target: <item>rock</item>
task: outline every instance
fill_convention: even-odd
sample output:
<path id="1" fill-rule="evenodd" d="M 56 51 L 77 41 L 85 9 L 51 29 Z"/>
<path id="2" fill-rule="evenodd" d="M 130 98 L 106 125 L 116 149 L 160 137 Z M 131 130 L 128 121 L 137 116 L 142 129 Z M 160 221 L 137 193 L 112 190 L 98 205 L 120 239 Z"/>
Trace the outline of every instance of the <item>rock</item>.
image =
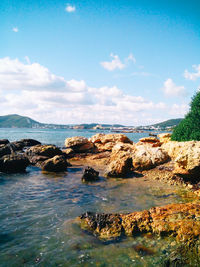
<path id="1" fill-rule="evenodd" d="M 2 145 L 4 144 L 0 145 L 0 158 L 4 156 L 4 155 L 8 155 L 12 153 L 11 147 L 10 144 Z"/>
<path id="2" fill-rule="evenodd" d="M 29 162 L 28 158 L 23 155 L 19 155 L 15 154 L 16 155 L 7 155 L 1 158 L 0 161 L 0 172 L 9 173 L 13 173 L 24 172 L 29 164 Z"/>
<path id="3" fill-rule="evenodd" d="M 12 147 L 14 151 L 18 151 L 22 150 L 26 147 L 30 147 L 33 146 L 42 144 L 38 141 L 33 139 L 22 139 L 19 141 L 11 142 Z"/>
<path id="4" fill-rule="evenodd" d="M 84 171 L 84 173 L 82 177 L 82 180 L 85 181 L 95 181 L 99 179 L 99 172 L 95 171 L 93 168 L 89 167 L 87 167 Z"/>
<path id="5" fill-rule="evenodd" d="M 36 165 L 36 166 L 40 167 L 42 162 L 45 162 L 43 161 L 50 159 L 48 157 L 44 156 L 36 156 L 38 155 L 31 157 L 29 158 L 30 162 L 32 165 Z"/>
<path id="6" fill-rule="evenodd" d="M 145 170 L 153 168 L 168 161 L 170 159 L 168 153 L 161 148 L 159 147 L 153 147 L 146 145 L 142 145 L 138 144 L 136 147 L 135 151 L 133 154 L 133 166 L 135 170 Z"/>
<path id="7" fill-rule="evenodd" d="M 200 167 L 200 142 L 198 141 L 192 141 L 182 142 L 170 141 L 162 145 L 162 149 L 166 151 L 170 157 L 174 162 L 174 173 L 179 175 L 184 176 L 191 181 L 199 177 L 199 181 L 200 179 L 199 175 Z"/>
<path id="8" fill-rule="evenodd" d="M 9 144 L 9 140 L 7 139 L 0 139 L 0 145 L 4 145 Z"/>
<path id="9" fill-rule="evenodd" d="M 140 138 L 139 141 L 143 143 L 157 143 L 161 141 L 155 137 L 143 137 L 145 138 Z"/>
<path id="10" fill-rule="evenodd" d="M 61 150 L 57 147 L 54 145 L 35 145 L 37 146 L 33 146 L 27 149 L 26 153 L 29 157 L 38 156 L 45 156 L 49 158 L 51 158 L 57 155 L 61 155 L 63 154 Z"/>
<path id="11" fill-rule="evenodd" d="M 171 133 L 161 133 L 163 134 L 159 134 L 158 137 L 160 140 L 160 142 L 165 143 L 169 142 L 171 139 Z"/>
<path id="12" fill-rule="evenodd" d="M 75 153 L 73 149 L 71 148 L 67 148 L 69 149 L 62 149 L 62 152 L 64 156 L 69 157 L 73 155 Z"/>
<path id="13" fill-rule="evenodd" d="M 124 178 L 128 176 L 132 173 L 133 166 L 132 161 L 132 156 L 130 152 L 125 151 L 121 151 L 112 156 L 111 154 L 111 161 L 106 171 L 105 176 L 110 177 L 119 177 Z"/>
<path id="14" fill-rule="evenodd" d="M 42 171 L 53 172 L 62 172 L 67 170 L 68 163 L 66 159 L 63 155 L 56 155 L 58 156 L 54 156 L 54 157 L 47 160 L 42 163 L 41 162 L 42 170 Z"/>
<path id="15" fill-rule="evenodd" d="M 95 144 L 99 152 L 110 151 L 111 151 L 114 146 L 118 143 L 126 143 L 133 144 L 133 143 L 126 135 L 122 134 L 97 134 L 93 136 L 88 140 Z"/>
<path id="16" fill-rule="evenodd" d="M 86 152 L 90 151 L 94 149 L 94 147 L 93 143 L 88 140 L 87 138 L 79 136 L 77 136 L 75 137 L 67 138 L 65 141 L 65 145 L 67 148 L 71 148 L 74 152 Z"/>
<path id="17" fill-rule="evenodd" d="M 99 214 L 88 212 L 84 214 L 79 217 L 82 228 L 92 232 L 94 234 L 99 236 L 99 238 L 108 239 L 119 237 L 123 235 L 132 236 L 136 236 L 140 233 L 154 233 L 163 236 L 163 235 L 172 236 L 176 237 L 177 241 L 183 242 L 187 244 L 194 242 L 199 239 L 200 235 L 200 204 L 194 203 L 187 203 L 185 204 L 170 204 L 162 207 L 158 207 L 152 208 L 148 210 L 126 214 Z"/>

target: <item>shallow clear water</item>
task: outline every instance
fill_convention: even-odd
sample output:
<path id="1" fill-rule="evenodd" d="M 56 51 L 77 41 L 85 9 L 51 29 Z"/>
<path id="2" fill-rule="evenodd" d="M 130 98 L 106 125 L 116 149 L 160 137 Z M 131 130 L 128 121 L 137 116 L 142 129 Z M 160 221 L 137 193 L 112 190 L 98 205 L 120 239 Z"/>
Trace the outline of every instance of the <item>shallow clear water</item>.
<path id="1" fill-rule="evenodd" d="M 34 167 L 29 168 L 27 174 L 7 175 L 0 175 L 0 204 L 1 208 L 0 219 L 0 266 L 111 266 L 144 266 L 153 266 L 163 260 L 169 245 L 174 240 L 168 239 L 168 241 L 154 237 L 149 238 L 140 236 L 136 238 L 126 238 L 118 242 L 111 242 L 103 243 L 91 235 L 82 231 L 73 221 L 77 216 L 87 211 L 108 212 L 130 212 L 130 211 L 147 209 L 153 206 L 168 204 L 168 203 L 181 201 L 180 196 L 176 194 L 173 188 L 164 184 L 153 181 L 148 181 L 143 178 L 121 179 L 104 179 L 102 176 L 100 182 L 87 184 L 81 182 L 82 168 L 78 166 L 70 168 L 67 173 L 55 175 L 48 175 L 42 174 L 38 168 Z M 154 255 L 144 255 L 135 251 L 134 246 L 141 244 L 153 250 Z"/>
<path id="2" fill-rule="evenodd" d="M 0 266 L 6 267 L 37 266 L 153 266 L 159 266 L 174 247 L 174 240 L 170 238 L 165 239 L 147 235 L 134 238 L 125 238 L 116 242 L 103 242 L 91 235 L 81 230 L 78 225 L 74 223 L 74 219 L 86 211 L 107 212 L 129 212 L 137 210 L 149 209 L 153 206 L 158 206 L 183 201 L 175 188 L 157 181 L 150 181 L 143 178 L 119 179 L 106 179 L 102 177 L 99 182 L 86 184 L 81 182 L 81 177 L 83 170 L 81 166 L 68 168 L 68 172 L 61 174 L 42 174 L 37 167 L 28 167 L 27 173 L 10 175 L 0 174 Z M 34 129 L 0 129 L 0 138 L 7 138 L 11 141 L 18 140 L 22 138 L 33 138 L 45 143 L 52 143 L 63 147 L 65 137 L 80 135 L 89 137 L 93 135 L 95 131 L 86 131 Z M 147 134 L 128 134 L 130 138 L 135 141 Z M 143 246 L 149 249 L 146 253 L 136 250 L 138 246 Z"/>

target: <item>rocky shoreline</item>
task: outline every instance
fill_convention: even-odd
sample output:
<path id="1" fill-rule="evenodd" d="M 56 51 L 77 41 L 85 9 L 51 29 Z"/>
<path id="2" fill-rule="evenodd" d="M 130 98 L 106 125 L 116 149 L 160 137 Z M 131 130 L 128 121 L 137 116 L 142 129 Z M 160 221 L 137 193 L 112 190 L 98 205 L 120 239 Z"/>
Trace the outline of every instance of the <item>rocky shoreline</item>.
<path id="1" fill-rule="evenodd" d="M 170 134 L 162 134 L 157 137 L 149 137 L 140 139 L 139 143 L 134 143 L 126 136 L 122 134 L 97 134 L 88 139 L 84 137 L 74 137 L 65 139 L 65 148 L 60 148 L 53 145 L 43 145 L 36 140 L 30 139 L 24 139 L 14 142 L 10 142 L 6 139 L 0 140 L 0 172 L 7 173 L 11 173 L 24 172 L 29 165 L 40 167 L 42 172 L 66 172 L 69 166 L 83 165 L 86 168 L 82 178 L 83 182 L 97 181 L 99 178 L 99 171 L 103 172 L 106 178 L 123 178 L 146 177 L 153 180 L 161 180 L 172 185 L 180 185 L 187 189 L 193 196 L 193 203 L 172 204 L 161 207 L 155 207 L 148 210 L 126 214 L 107 214 L 95 213 L 88 211 L 80 216 L 77 220 L 82 229 L 89 231 L 99 238 L 107 240 L 124 236 L 133 236 L 146 233 L 156 234 L 162 236 L 164 235 L 176 237 L 177 242 L 184 243 L 187 247 L 196 246 L 199 255 L 200 251 L 200 204 L 199 200 L 200 192 L 200 142 L 195 141 L 181 142 L 170 141 Z"/>

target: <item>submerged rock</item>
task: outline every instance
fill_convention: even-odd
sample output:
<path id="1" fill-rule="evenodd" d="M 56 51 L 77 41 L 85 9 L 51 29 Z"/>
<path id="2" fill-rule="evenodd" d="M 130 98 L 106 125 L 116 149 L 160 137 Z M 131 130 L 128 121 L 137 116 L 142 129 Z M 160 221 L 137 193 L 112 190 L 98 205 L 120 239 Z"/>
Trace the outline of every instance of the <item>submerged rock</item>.
<path id="1" fill-rule="evenodd" d="M 84 173 L 82 177 L 82 180 L 85 181 L 95 181 L 99 179 L 99 172 L 94 170 L 93 168 L 89 167 L 87 167 L 84 171 Z"/>
<path id="2" fill-rule="evenodd" d="M 200 235 L 200 204 L 190 203 L 184 204 L 171 204 L 161 207 L 157 207 L 142 211 L 138 212 L 134 212 L 129 214 L 99 214 L 88 212 L 84 214 L 79 217 L 81 223 L 81 227 L 90 231 L 101 238 L 105 239 L 109 239 L 119 237 L 123 235 L 131 236 L 135 236 L 139 233 L 154 233 L 160 235 L 168 235 L 175 236 L 177 240 L 189 244 L 199 239 Z"/>
<path id="3" fill-rule="evenodd" d="M 9 173 L 14 173 L 23 172 L 25 171 L 27 166 L 28 166 L 30 162 L 29 162 L 28 158 L 23 155 L 19 155 L 15 154 L 16 155 L 7 155 L 1 158 L 0 161 L 0 172 Z"/>
<path id="4" fill-rule="evenodd" d="M 69 166 L 69 165 L 66 159 L 63 155 L 56 155 L 58 156 L 54 156 L 54 157 L 44 161 L 44 162 L 41 163 L 42 169 L 42 171 L 53 172 L 62 172 L 67 170 L 67 166 Z"/>

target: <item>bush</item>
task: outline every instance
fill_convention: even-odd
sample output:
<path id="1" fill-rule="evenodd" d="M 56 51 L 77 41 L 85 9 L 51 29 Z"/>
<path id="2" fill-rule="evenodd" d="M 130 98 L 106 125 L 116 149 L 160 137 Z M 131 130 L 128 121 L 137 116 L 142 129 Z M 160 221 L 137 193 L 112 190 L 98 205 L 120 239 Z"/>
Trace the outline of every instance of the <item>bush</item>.
<path id="1" fill-rule="evenodd" d="M 195 140 L 200 141 L 200 92 L 197 92 L 193 98 L 190 104 L 190 110 L 188 114 L 185 117 L 173 131 L 172 135 L 171 140 L 178 141 L 186 141 Z"/>

